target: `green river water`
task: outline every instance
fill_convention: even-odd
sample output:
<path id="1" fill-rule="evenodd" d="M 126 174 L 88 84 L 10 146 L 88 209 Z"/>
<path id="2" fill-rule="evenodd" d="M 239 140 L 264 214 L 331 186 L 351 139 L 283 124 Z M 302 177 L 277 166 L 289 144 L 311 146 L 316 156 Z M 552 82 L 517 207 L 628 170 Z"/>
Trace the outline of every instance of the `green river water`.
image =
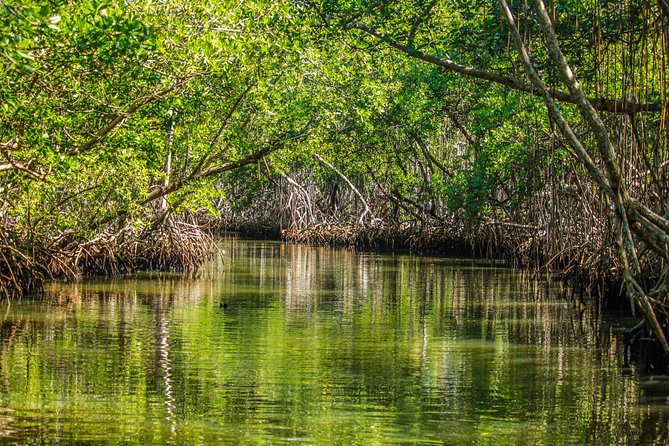
<path id="1" fill-rule="evenodd" d="M 596 309 L 566 302 L 549 285 L 517 271 L 465 260 L 356 252 L 326 248 L 229 239 L 221 241 L 221 257 L 193 281 L 172 274 L 49 284 L 42 296 L 0 303 L 0 442 L 12 444 L 477 444 L 665 444 L 669 420 L 668 383 L 660 378 L 642 378 L 622 365 L 621 344 L 616 333 L 632 321 L 599 317 Z"/>

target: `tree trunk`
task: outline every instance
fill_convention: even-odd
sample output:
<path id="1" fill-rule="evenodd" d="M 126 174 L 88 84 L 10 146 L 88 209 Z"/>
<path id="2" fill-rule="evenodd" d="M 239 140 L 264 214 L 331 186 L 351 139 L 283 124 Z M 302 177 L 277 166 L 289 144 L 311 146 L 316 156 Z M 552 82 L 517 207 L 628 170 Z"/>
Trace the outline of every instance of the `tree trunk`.
<path id="1" fill-rule="evenodd" d="M 542 0 L 532 0 L 533 6 L 539 18 L 549 54 L 558 69 L 561 78 L 595 136 L 599 156 L 605 169 L 600 169 L 596 162 L 585 149 L 556 105 L 548 89 L 532 66 L 531 60 L 516 26 L 512 12 L 505 0 L 499 0 L 500 7 L 509 29 L 512 38 L 526 72 L 536 90 L 540 93 L 551 116 L 580 161 L 613 203 L 614 211 L 610 214 L 616 233 L 616 242 L 624 280 L 630 301 L 635 303 L 642 313 L 648 325 L 663 349 L 665 355 L 669 355 L 669 345 L 654 308 L 647 294 L 633 277 L 639 272 L 635 241 L 632 235 L 632 231 L 643 240 L 648 240 L 649 248 L 653 249 L 660 257 L 667 258 L 666 248 L 661 247 L 661 242 L 667 239 L 668 235 L 662 228 L 665 219 L 630 198 L 616 162 L 616 152 L 604 124 L 590 102 L 583 93 L 559 46 L 548 14 Z M 652 242 L 655 238 L 660 242 Z"/>

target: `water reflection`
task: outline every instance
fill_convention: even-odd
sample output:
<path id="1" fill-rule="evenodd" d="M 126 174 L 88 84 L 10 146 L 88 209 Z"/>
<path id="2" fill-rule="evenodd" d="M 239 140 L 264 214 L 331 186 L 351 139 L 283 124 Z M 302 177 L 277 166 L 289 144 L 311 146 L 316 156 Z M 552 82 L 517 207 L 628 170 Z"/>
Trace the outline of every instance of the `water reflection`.
<path id="1" fill-rule="evenodd" d="M 667 436 L 669 382 L 641 380 L 621 373 L 615 321 L 602 322 L 596 311 L 555 298 L 551 286 L 518 272 L 462 260 L 373 254 L 264 242 L 225 240 L 222 247 L 225 254 L 195 281 L 163 274 L 50 286 L 43 297 L 2 304 L 0 372 L 1 387 L 0 436 L 10 442 L 94 442 L 205 444 L 228 443 L 324 443 L 347 444 L 396 443 L 483 444 L 616 444 L 663 442 Z"/>

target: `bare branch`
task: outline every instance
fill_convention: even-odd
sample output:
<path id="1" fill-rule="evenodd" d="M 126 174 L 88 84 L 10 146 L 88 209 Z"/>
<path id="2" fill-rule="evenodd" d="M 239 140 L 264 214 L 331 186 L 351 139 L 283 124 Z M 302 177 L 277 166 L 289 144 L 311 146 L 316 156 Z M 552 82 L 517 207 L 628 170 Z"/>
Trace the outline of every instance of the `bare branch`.
<path id="1" fill-rule="evenodd" d="M 197 180 L 242 167 L 259 161 L 272 152 L 282 149 L 288 141 L 300 140 L 306 137 L 311 128 L 314 118 L 312 118 L 303 128 L 294 134 L 286 133 L 280 138 L 269 143 L 261 149 L 237 161 L 225 162 L 214 166 L 210 166 L 193 172 L 187 178 L 177 181 L 165 186 L 158 187 L 151 191 L 145 199 L 140 204 L 145 205 L 156 199 L 163 197 L 180 189 L 186 185 Z"/>
<path id="2" fill-rule="evenodd" d="M 221 135 L 229 123 L 233 114 L 237 109 L 250 90 L 256 85 L 256 81 L 250 83 L 244 91 L 240 95 L 236 100 L 223 119 L 220 127 L 216 134 L 210 142 L 209 147 L 212 148 L 216 145 Z"/>
<path id="3" fill-rule="evenodd" d="M 323 159 L 317 152 L 313 156 L 318 162 L 330 168 L 343 180 L 359 199 L 365 208 L 359 219 L 359 224 L 364 225 L 364 220 L 368 213 L 373 215 L 370 207 L 365 199 L 359 191 L 353 184 L 346 175 L 345 175 L 338 169 L 332 164 Z M 373 217 L 372 221 L 376 219 Z"/>

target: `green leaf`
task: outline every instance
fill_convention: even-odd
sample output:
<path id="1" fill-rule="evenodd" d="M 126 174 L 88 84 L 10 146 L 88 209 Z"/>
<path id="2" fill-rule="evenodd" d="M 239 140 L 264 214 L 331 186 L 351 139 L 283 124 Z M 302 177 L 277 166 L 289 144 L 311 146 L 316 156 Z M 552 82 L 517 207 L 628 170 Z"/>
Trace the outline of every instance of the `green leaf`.
<path id="1" fill-rule="evenodd" d="M 17 49 L 16 53 L 21 57 L 25 59 L 34 60 L 34 57 L 31 55 L 22 51 L 18 51 Z"/>
<path id="2" fill-rule="evenodd" d="M 20 67 L 21 71 L 26 74 L 33 74 L 36 70 L 35 68 L 30 65 L 26 64 L 21 64 Z"/>

